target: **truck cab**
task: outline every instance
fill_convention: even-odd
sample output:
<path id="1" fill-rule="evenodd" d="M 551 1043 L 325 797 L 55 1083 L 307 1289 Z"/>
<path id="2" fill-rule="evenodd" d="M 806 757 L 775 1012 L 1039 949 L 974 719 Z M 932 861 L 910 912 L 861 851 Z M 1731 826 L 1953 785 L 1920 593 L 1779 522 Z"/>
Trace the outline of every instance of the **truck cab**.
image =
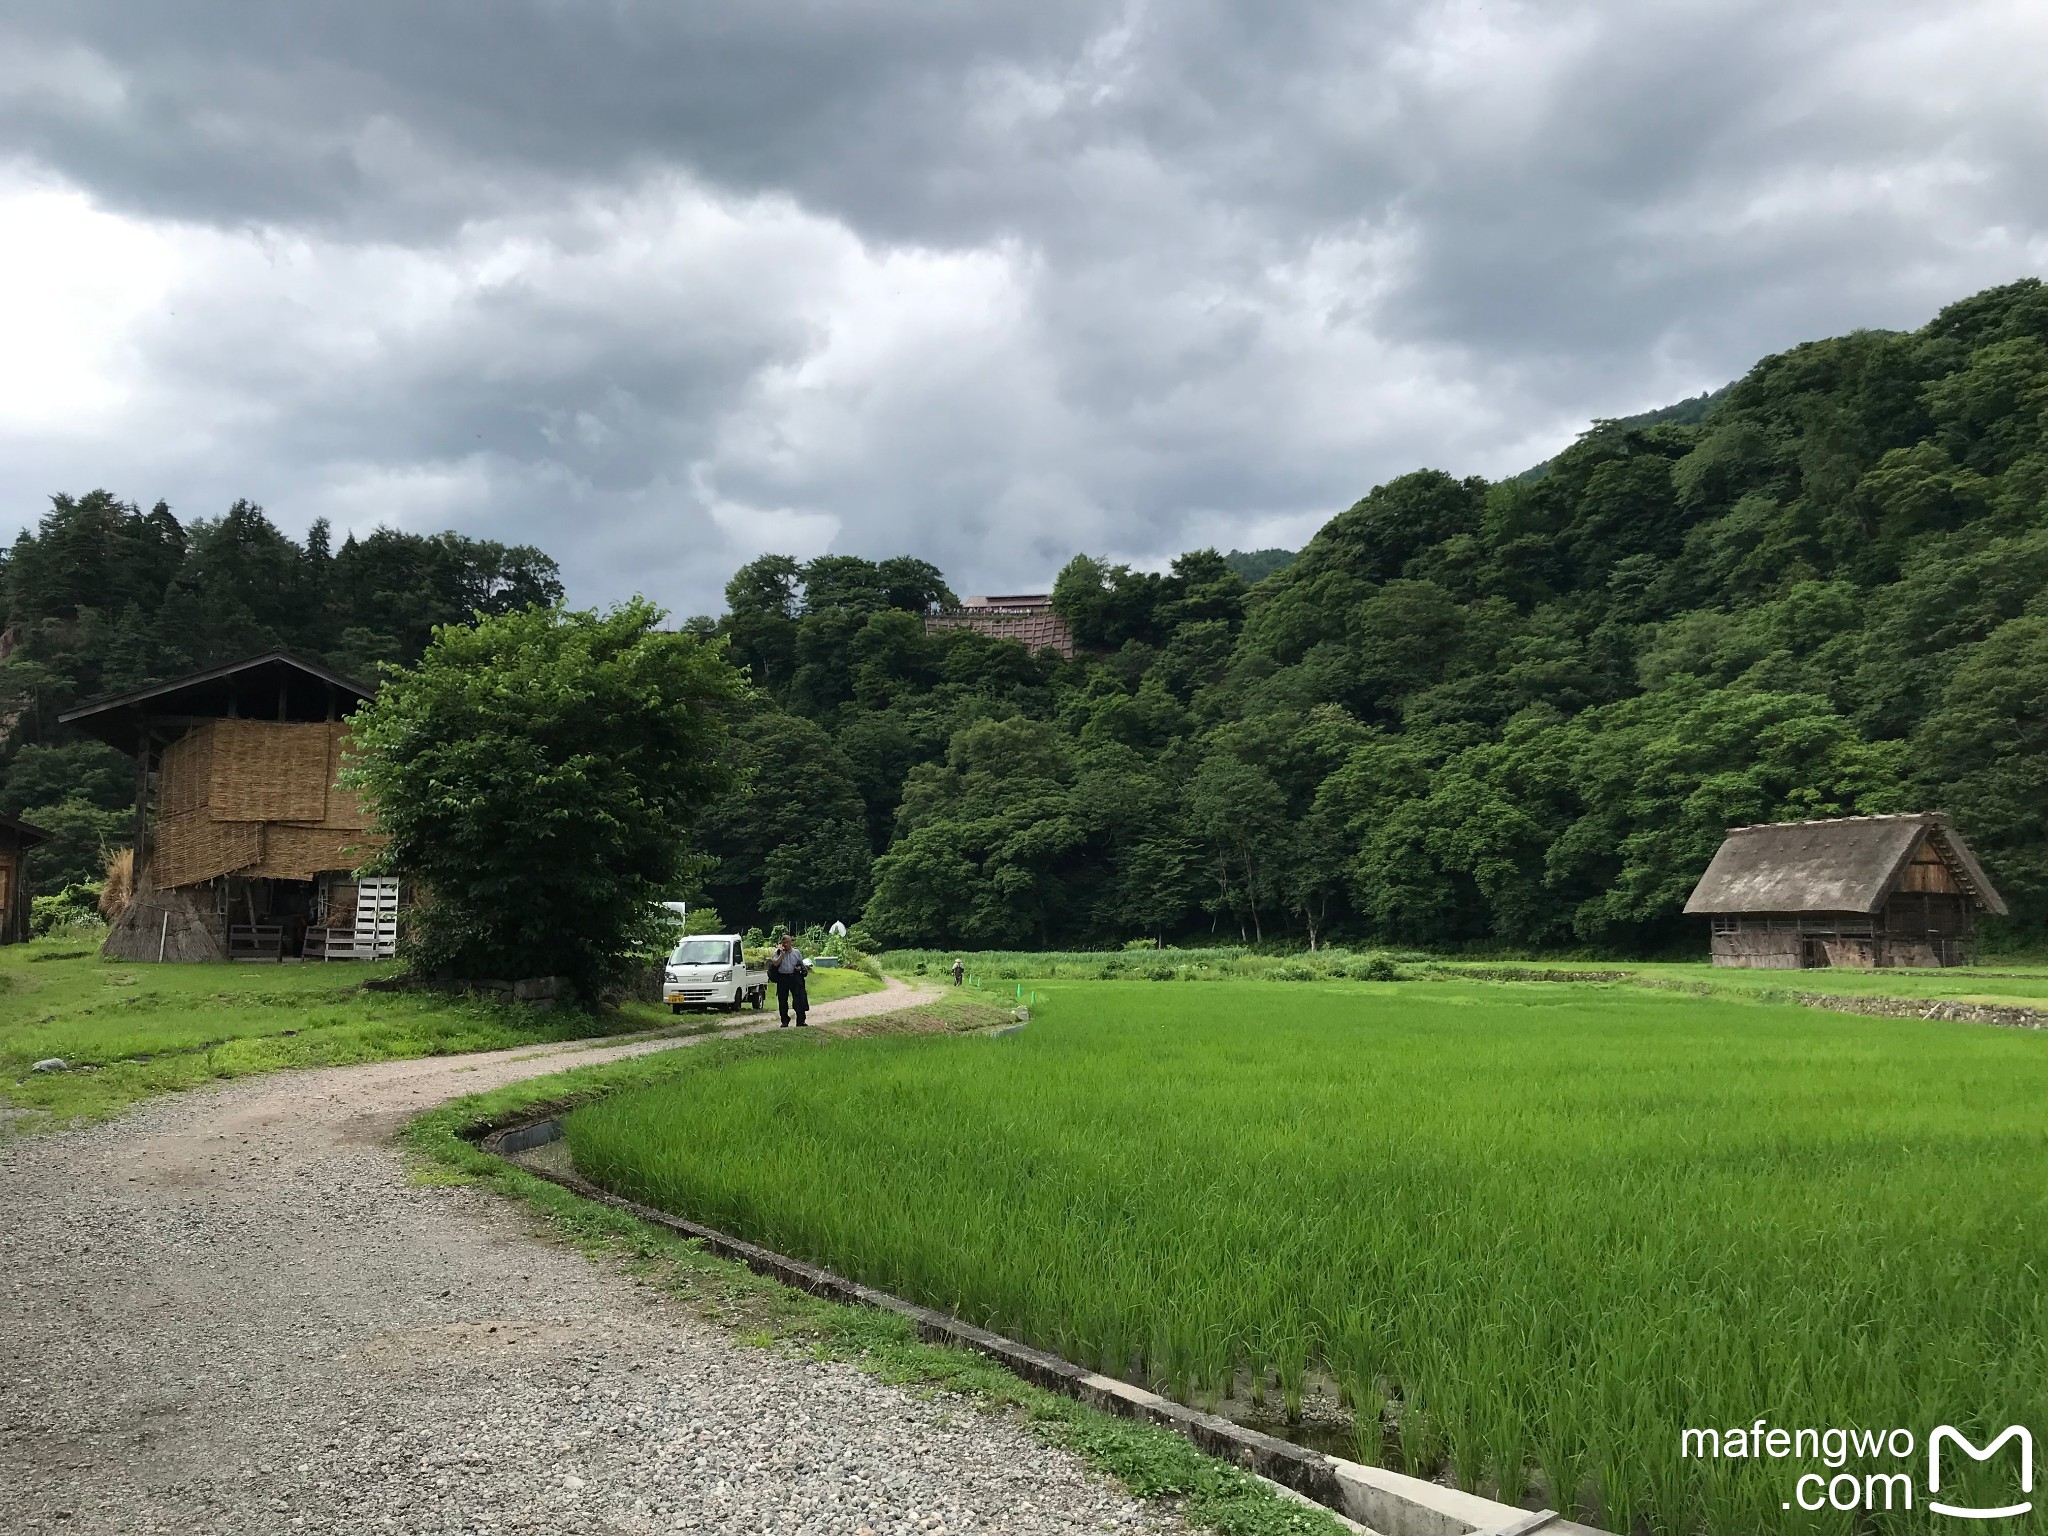
<path id="1" fill-rule="evenodd" d="M 764 1007 L 768 978 L 765 967 L 747 967 L 741 935 L 691 935 L 678 940 L 664 967 L 663 997 L 677 1015 L 691 1008 L 722 1008 L 733 1012 L 749 1001 L 757 1011 Z"/>

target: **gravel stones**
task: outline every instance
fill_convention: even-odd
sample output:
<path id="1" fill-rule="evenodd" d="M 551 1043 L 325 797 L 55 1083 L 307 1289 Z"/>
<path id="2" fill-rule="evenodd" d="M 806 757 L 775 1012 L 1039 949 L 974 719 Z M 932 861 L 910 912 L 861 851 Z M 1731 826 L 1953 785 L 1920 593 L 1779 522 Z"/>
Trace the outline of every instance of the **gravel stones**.
<path id="1" fill-rule="evenodd" d="M 439 1533 L 874 1532 L 874 1536 L 1182 1530 L 1169 1511 L 1137 1502 L 1003 1417 L 885 1386 L 851 1367 L 752 1348 L 652 1291 L 537 1236 L 526 1212 L 475 1188 L 411 1187 L 389 1136 L 410 1115 L 441 1099 L 641 1048 L 509 1053 L 276 1075 L 150 1103 L 108 1126 L 0 1144 L 0 1471 L 10 1532 Z M 873 1011 L 914 1001 L 895 988 L 816 1010 Z"/>

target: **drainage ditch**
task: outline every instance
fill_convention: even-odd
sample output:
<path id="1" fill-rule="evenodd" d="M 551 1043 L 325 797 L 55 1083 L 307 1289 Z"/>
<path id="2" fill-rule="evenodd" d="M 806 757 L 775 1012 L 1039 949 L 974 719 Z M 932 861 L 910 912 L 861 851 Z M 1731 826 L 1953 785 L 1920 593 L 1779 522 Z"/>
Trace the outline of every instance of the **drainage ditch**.
<path id="1" fill-rule="evenodd" d="M 1333 1402 L 1279 1433 L 1215 1413 L 1203 1412 L 1124 1381 L 1092 1372 L 1054 1355 L 741 1239 L 614 1194 L 580 1176 L 573 1166 L 558 1113 L 473 1128 L 469 1135 L 481 1148 L 579 1195 L 698 1241 L 706 1250 L 785 1284 L 832 1301 L 889 1311 L 909 1319 L 922 1339 L 969 1349 L 995 1360 L 1024 1380 L 1120 1416 L 1152 1422 L 1180 1434 L 1207 1453 L 1241 1467 L 1383 1536 L 1605 1536 L 1549 1510 L 1530 1511 L 1329 1453 L 1329 1446 L 1349 1446 L 1352 1432 Z M 1320 1396 L 1311 1392 L 1305 1410 Z"/>

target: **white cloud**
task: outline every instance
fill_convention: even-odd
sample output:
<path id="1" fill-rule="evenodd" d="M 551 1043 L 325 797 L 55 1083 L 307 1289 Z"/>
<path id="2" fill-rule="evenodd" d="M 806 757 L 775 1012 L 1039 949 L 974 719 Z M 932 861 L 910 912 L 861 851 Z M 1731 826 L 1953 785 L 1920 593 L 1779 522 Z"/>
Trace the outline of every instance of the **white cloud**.
<path id="1" fill-rule="evenodd" d="M 50 434 L 89 441 L 116 419 L 134 389 L 133 335 L 175 281 L 181 254 L 176 237 L 144 224 L 97 210 L 83 193 L 16 177 L 0 181 L 0 336 L 5 338 L 7 364 L 0 372 L 0 432 Z"/>
<path id="2" fill-rule="evenodd" d="M 461 15 L 359 1 L 329 28 L 260 14 L 230 27 L 179 1 L 142 10 L 24 0 L 0 58 L 0 222 L 0 493 L 24 522 L 49 492 L 101 485 L 202 516 L 248 494 L 286 525 L 456 527 L 554 552 L 583 602 L 641 590 L 682 611 L 713 607 L 733 565 L 767 549 L 924 554 L 970 591 L 1042 581 L 1078 548 L 1157 565 L 1193 544 L 1294 543 L 1377 481 L 1419 465 L 1503 475 L 1555 451 L 1589 417 L 1634 411 L 1725 382 L 1762 352 L 1854 325 L 1915 325 L 1941 303 L 2048 261 L 2047 21 L 2027 4 L 1768 6 L 1757 0 L 1557 7 L 1475 0 L 1273 7 L 1006 0 L 981 8 L 619 5 L 567 29 L 541 0 L 499 8 L 487 50 Z"/>

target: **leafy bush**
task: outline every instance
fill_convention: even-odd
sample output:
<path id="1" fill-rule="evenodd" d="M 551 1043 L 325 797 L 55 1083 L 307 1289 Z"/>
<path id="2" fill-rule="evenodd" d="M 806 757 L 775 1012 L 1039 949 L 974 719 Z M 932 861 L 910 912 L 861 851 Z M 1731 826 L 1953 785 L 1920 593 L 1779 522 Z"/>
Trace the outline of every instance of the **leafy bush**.
<path id="1" fill-rule="evenodd" d="M 73 882 L 54 894 L 33 897 L 31 901 L 31 935 L 36 938 L 55 936 L 71 930 L 104 927 L 99 909 L 99 886 Z"/>
<path id="2" fill-rule="evenodd" d="M 1397 981 L 1401 979 L 1401 972 L 1393 960 L 1385 955 L 1375 955 L 1368 960 L 1360 973 L 1363 979 L 1374 981 Z"/>
<path id="3" fill-rule="evenodd" d="M 662 611 L 638 599 L 603 614 L 541 607 L 438 630 L 417 668 L 389 673 L 377 698 L 354 716 L 355 757 L 346 778 L 368 798 L 388 843 L 378 863 L 412 877 L 430 895 L 417 910 L 408 955 L 416 971 L 451 977 L 561 975 L 586 996 L 626 981 L 668 927 L 658 901 L 690 873 L 689 829 L 699 808 L 728 785 L 717 755 L 727 710 L 740 700 L 745 686 L 723 656 L 689 633 L 661 632 Z"/>

